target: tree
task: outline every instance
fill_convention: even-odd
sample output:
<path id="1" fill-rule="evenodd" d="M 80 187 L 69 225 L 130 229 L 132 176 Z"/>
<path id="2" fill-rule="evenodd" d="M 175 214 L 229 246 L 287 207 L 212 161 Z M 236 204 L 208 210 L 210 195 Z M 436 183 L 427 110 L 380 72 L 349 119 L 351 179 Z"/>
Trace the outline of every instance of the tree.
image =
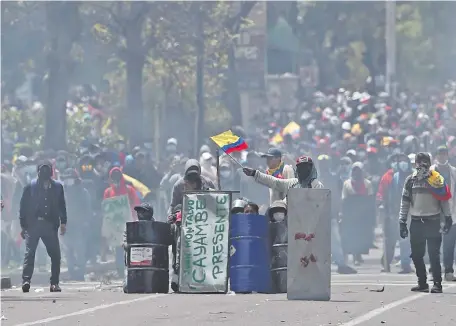
<path id="1" fill-rule="evenodd" d="M 70 82 L 70 78 L 75 66 L 71 53 L 73 45 L 78 39 L 81 32 L 81 22 L 79 14 L 79 2 L 57 1 L 59 2 L 45 2 L 48 41 L 47 54 L 48 70 L 49 68 L 47 82 L 48 92 L 47 101 L 45 109 L 45 125 L 44 148 L 57 150 L 66 148 L 66 103 L 68 99 L 68 94 Z"/>

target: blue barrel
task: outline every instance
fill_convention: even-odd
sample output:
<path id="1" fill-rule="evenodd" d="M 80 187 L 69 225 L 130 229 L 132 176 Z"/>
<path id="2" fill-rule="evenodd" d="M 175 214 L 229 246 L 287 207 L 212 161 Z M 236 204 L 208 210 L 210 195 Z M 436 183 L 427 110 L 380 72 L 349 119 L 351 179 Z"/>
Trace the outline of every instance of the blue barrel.
<path id="1" fill-rule="evenodd" d="M 235 214 L 231 216 L 230 229 L 230 248 L 229 252 L 230 256 L 229 265 L 230 287 L 231 291 L 242 293 L 258 292 L 259 293 L 271 293 L 271 281 L 269 249 L 269 227 L 268 220 L 264 215 L 242 214 Z"/>

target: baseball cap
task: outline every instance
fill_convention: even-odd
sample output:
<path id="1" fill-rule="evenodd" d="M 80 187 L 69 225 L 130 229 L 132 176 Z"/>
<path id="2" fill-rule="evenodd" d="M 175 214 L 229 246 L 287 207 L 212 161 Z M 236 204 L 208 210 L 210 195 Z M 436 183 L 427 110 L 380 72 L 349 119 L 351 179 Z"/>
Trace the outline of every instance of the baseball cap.
<path id="1" fill-rule="evenodd" d="M 272 158 L 273 157 L 282 157 L 282 153 L 279 149 L 275 148 L 271 148 L 266 152 L 268 153 L 264 153 L 260 156 L 263 158 L 268 157 Z"/>
<path id="2" fill-rule="evenodd" d="M 450 152 L 449 151 L 447 147 L 448 146 L 441 145 L 443 146 L 439 146 L 437 149 L 437 153 L 441 154 L 446 153 Z"/>
<path id="3" fill-rule="evenodd" d="M 150 213 L 153 214 L 153 207 L 148 203 L 142 203 L 141 205 L 133 207 L 136 212 L 141 211 L 145 211 Z"/>

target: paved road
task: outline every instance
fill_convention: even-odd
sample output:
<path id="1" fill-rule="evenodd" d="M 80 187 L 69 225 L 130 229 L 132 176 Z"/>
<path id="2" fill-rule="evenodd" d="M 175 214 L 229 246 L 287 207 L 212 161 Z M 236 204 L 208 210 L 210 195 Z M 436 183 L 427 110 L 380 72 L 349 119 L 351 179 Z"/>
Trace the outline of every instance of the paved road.
<path id="1" fill-rule="evenodd" d="M 381 274 L 375 258 L 368 260 L 357 275 L 344 275 L 332 274 L 332 297 L 330 302 L 287 301 L 285 294 L 268 295 L 264 294 L 192 295 L 177 294 L 157 295 L 147 295 L 123 294 L 119 280 L 108 285 L 93 282 L 69 283 L 62 283 L 63 292 L 58 294 L 49 293 L 46 285 L 41 292 L 34 292 L 39 287 L 34 283 L 30 293 L 24 294 L 17 288 L 2 292 L 2 313 L 7 319 L 2 321 L 1 325 L 34 325 L 67 326 L 76 325 L 93 326 L 100 325 L 121 326 L 157 325 L 202 326 L 218 324 L 243 326 L 241 325 L 306 325 L 310 326 L 329 325 L 351 326 L 360 325 L 378 325 L 382 324 L 404 326 L 413 325 L 456 325 L 456 283 L 444 285 L 445 294 L 417 294 L 410 292 L 410 287 L 415 285 L 415 275 L 399 275 L 395 273 Z M 384 292 L 374 292 L 384 286 Z"/>

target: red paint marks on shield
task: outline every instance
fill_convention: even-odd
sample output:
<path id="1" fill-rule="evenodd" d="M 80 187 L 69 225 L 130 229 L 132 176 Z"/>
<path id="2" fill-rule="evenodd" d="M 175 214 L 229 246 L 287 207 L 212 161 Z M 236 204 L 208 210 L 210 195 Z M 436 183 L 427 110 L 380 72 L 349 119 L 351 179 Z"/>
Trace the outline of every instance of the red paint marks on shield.
<path id="1" fill-rule="evenodd" d="M 317 259 L 315 255 L 313 254 L 312 253 L 309 257 L 305 256 L 300 259 L 301 264 L 304 268 L 308 266 L 311 263 L 316 263 L 317 261 Z"/>
<path id="2" fill-rule="evenodd" d="M 296 233 L 295 236 L 295 240 L 305 239 L 303 240 L 307 241 L 311 241 L 314 237 L 315 239 L 315 234 L 313 233 L 309 234 L 303 233 Z"/>

